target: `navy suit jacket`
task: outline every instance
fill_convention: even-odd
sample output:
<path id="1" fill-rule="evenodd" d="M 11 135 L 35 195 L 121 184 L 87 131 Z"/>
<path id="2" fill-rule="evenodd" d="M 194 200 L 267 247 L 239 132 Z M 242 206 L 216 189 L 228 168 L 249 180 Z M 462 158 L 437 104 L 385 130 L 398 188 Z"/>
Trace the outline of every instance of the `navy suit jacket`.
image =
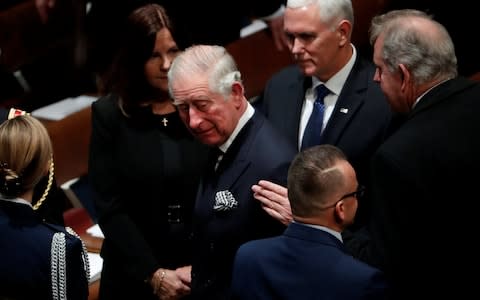
<path id="1" fill-rule="evenodd" d="M 335 145 L 343 151 L 354 168 L 360 183 L 369 187 L 369 164 L 375 151 L 384 140 L 390 124 L 392 115 L 389 105 L 378 84 L 373 79 L 375 69 L 374 64 L 358 56 L 340 94 L 331 116 L 322 134 L 322 143 Z M 312 84 L 312 77 L 305 77 L 298 66 L 294 65 L 282 70 L 273 76 L 267 84 L 264 93 L 255 104 L 273 125 L 277 129 L 286 136 L 290 143 L 298 149 L 300 119 L 306 91 Z M 360 199 L 357 215 L 357 221 L 361 223 L 368 219 L 369 204 L 364 202 Z"/>
<path id="2" fill-rule="evenodd" d="M 296 223 L 291 223 L 282 236 L 248 242 L 240 247 L 235 258 L 232 285 L 232 298 L 248 300 L 253 299 L 273 299 L 278 300 L 285 299 L 339 299 L 346 300 L 361 299 L 370 300 L 386 298 L 387 286 L 384 276 L 382 272 L 354 258 L 347 253 L 341 241 L 329 233 L 324 231 Z"/>
<path id="3" fill-rule="evenodd" d="M 294 148 L 279 134 L 271 126 L 262 115 L 256 112 L 239 133 L 225 154 L 215 173 L 206 174 L 201 183 L 194 212 L 194 261 L 192 265 L 192 296 L 198 299 L 228 299 L 229 293 L 232 266 L 235 253 L 239 246 L 247 241 L 281 234 L 284 229 L 283 225 L 264 212 L 259 201 L 254 199 L 251 187 L 261 179 L 269 180 L 281 184 L 285 184 L 290 163 L 296 153 Z M 217 191 L 230 191 L 238 203 L 238 207 L 225 211 L 217 211 L 213 209 Z"/>
<path id="4" fill-rule="evenodd" d="M 67 299 L 85 300 L 88 298 L 88 283 L 82 257 L 82 246 L 80 240 L 66 232 L 65 227 L 44 223 L 28 205 L 0 200 L 0 298 L 5 297 L 9 299 L 52 299 L 51 274 L 51 245 L 53 235 L 57 232 L 64 232 L 66 242 L 66 261 Z"/>

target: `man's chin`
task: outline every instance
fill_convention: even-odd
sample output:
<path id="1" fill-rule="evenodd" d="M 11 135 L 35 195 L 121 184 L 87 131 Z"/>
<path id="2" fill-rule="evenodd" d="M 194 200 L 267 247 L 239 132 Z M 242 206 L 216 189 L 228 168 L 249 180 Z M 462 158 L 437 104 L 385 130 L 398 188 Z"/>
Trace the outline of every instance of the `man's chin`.
<path id="1" fill-rule="evenodd" d="M 310 65 L 304 67 L 300 67 L 301 70 L 304 75 L 304 76 L 309 77 L 314 76 L 315 74 L 315 68 Z"/>

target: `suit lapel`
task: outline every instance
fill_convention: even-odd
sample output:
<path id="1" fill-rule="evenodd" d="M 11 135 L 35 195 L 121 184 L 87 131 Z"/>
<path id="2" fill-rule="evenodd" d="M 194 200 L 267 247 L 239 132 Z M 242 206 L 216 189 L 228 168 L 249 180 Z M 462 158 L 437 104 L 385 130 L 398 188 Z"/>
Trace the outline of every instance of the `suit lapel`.
<path id="1" fill-rule="evenodd" d="M 298 137 L 301 115 L 306 89 L 311 86 L 311 78 L 303 76 L 297 66 L 296 68 L 295 79 L 289 84 L 286 90 L 288 95 L 282 95 L 276 105 L 280 105 L 278 110 L 282 113 L 281 121 L 277 123 L 282 127 L 278 128 L 280 132 L 284 133 L 288 140 L 288 141 L 292 142 L 296 149 L 298 148 L 298 143 L 299 135 Z"/>
<path id="2" fill-rule="evenodd" d="M 250 163 L 248 157 L 253 140 L 252 136 L 257 132 L 261 124 L 258 113 L 256 111 L 251 119 L 246 123 L 237 136 L 232 144 L 224 155 L 224 156 L 218 167 L 216 174 L 218 178 L 218 186 L 229 188 L 234 185 L 237 180 L 244 172 Z"/>
<path id="3" fill-rule="evenodd" d="M 205 176 L 202 180 L 197 198 L 197 208 L 202 208 L 198 211 L 203 211 L 203 214 L 209 215 L 213 213 L 213 209 L 216 193 L 220 191 L 228 191 L 232 190 L 235 184 L 241 176 L 248 168 L 250 164 L 248 157 L 253 140 L 252 136 L 256 133 L 263 122 L 259 117 L 258 113 L 256 111 L 253 116 L 245 125 L 241 130 L 230 147 L 224 155 L 215 173 L 210 176 Z M 208 198 L 208 203 L 200 203 L 199 199 L 206 202 Z"/>
<path id="4" fill-rule="evenodd" d="M 344 131 L 351 120 L 363 104 L 365 95 L 364 91 L 368 85 L 368 80 L 372 80 L 369 75 L 362 66 L 361 59 L 357 58 L 356 63 L 352 69 L 340 94 L 331 116 L 323 132 L 322 141 L 323 144 L 337 144 Z"/>

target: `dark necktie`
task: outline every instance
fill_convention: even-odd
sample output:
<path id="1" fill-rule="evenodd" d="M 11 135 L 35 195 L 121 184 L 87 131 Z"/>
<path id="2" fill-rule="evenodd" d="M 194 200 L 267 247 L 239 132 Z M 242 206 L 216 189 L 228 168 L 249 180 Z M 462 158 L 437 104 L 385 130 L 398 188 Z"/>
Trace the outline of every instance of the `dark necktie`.
<path id="1" fill-rule="evenodd" d="M 321 140 L 321 134 L 323 122 L 323 117 L 325 108 L 324 103 L 324 97 L 330 93 L 330 90 L 322 84 L 316 87 L 316 92 L 317 96 L 314 104 L 313 109 L 304 132 L 301 149 L 302 150 L 315 145 L 319 145 Z"/>
<path id="2" fill-rule="evenodd" d="M 224 152 L 217 147 L 213 147 L 210 152 L 208 160 L 209 160 L 209 164 L 208 162 L 209 167 L 207 168 L 211 171 L 212 175 L 217 169 L 221 159 L 223 158 L 223 153 Z"/>

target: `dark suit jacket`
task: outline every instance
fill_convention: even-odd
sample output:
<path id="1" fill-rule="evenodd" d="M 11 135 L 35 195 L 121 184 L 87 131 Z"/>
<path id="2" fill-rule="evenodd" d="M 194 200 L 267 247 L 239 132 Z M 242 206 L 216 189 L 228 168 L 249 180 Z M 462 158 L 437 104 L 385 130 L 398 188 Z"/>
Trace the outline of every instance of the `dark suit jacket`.
<path id="1" fill-rule="evenodd" d="M 52 299 L 51 274 L 51 247 L 53 235 L 57 232 L 64 232 L 66 242 L 66 266 L 67 298 L 72 299 L 84 300 L 88 298 L 88 283 L 82 257 L 82 246 L 80 240 L 66 232 L 64 227 L 43 223 L 28 205 L 0 200 L 0 298 L 4 297 L 8 299 Z"/>
<path id="2" fill-rule="evenodd" d="M 240 132 L 224 156 L 215 174 L 207 174 L 203 179 L 196 201 L 194 216 L 195 253 L 192 268 L 192 295 L 197 299 L 228 299 L 232 266 L 235 253 L 238 247 L 243 243 L 250 240 L 281 234 L 284 228 L 282 224 L 265 213 L 261 207 L 260 202 L 254 199 L 251 187 L 261 179 L 266 179 L 282 184 L 286 183 L 288 167 L 296 151 L 271 127 L 262 115 L 256 112 Z M 226 211 L 213 211 L 214 202 L 218 191 L 230 191 L 238 203 L 238 208 Z"/>
<path id="3" fill-rule="evenodd" d="M 375 68 L 371 63 L 358 56 L 353 68 L 346 81 L 327 125 L 323 132 L 322 143 L 335 145 L 344 152 L 355 169 L 360 183 L 369 186 L 369 163 L 374 152 L 383 141 L 391 118 L 390 108 L 379 86 L 373 79 Z M 306 90 L 311 87 L 312 81 L 311 77 L 305 77 L 297 66 L 291 66 L 282 70 L 271 78 L 267 84 L 263 96 L 259 101 L 260 109 L 279 131 L 283 133 L 294 146 L 298 148 L 300 118 Z M 359 209 L 356 220 L 360 223 L 367 219 L 368 204 L 360 200 Z M 343 113 L 344 109 L 348 109 L 348 113 Z"/>
<path id="4" fill-rule="evenodd" d="M 372 217 L 372 239 L 377 243 L 375 249 L 379 252 L 363 253 L 367 261 L 381 264 L 396 285 L 396 294 L 401 299 L 405 299 L 413 295 L 430 297 L 451 295 L 460 300 L 465 295 L 478 291 L 478 283 L 465 271 L 465 267 L 479 265 L 478 247 L 471 245 L 470 240 L 478 235 L 478 210 L 473 209 L 479 199 L 478 190 L 478 170 L 480 170 L 480 121 L 480 85 L 462 78 L 457 78 L 445 82 L 427 93 L 414 108 L 403 125 L 380 147 L 373 160 L 374 213 Z M 378 257 L 383 257 L 384 261 L 377 261 Z"/>
<path id="5" fill-rule="evenodd" d="M 362 299 L 369 300 L 386 298 L 387 286 L 384 276 L 382 272 L 354 258 L 347 253 L 342 243 L 334 236 L 324 231 L 296 223 L 291 223 L 282 236 L 248 242 L 240 247 L 236 255 L 233 273 L 232 288 L 233 299 L 277 299 L 341 299 L 345 300 Z"/>

